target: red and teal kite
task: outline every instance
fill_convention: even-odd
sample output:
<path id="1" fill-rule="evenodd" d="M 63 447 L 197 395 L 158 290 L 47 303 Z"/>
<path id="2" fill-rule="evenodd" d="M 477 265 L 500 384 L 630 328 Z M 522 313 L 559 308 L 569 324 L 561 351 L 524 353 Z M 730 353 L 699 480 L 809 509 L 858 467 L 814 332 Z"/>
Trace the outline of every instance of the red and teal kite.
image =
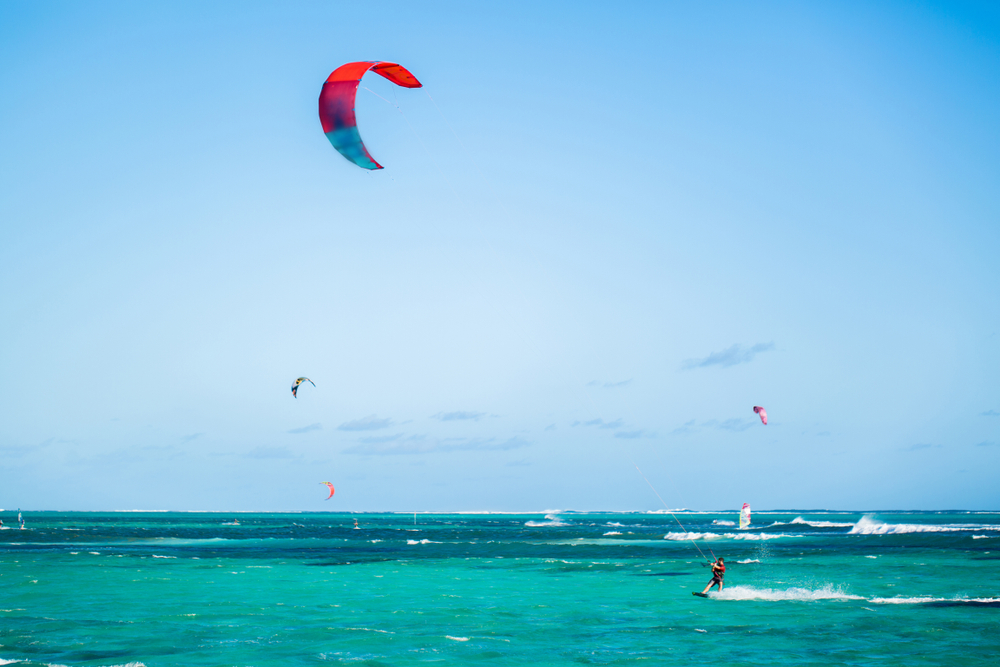
<path id="1" fill-rule="evenodd" d="M 379 61 L 365 61 L 345 64 L 333 71 L 324 84 L 319 99 L 319 114 L 324 133 L 337 151 L 347 159 L 362 168 L 375 170 L 384 168 L 371 157 L 364 145 L 358 132 L 355 111 L 355 100 L 358 87 L 363 76 L 371 70 L 400 86 L 408 88 L 419 88 L 423 85 L 405 68 L 395 63 Z"/>
<path id="2" fill-rule="evenodd" d="M 326 500 L 328 500 L 333 497 L 334 493 L 334 487 L 332 483 L 328 482 L 321 482 L 321 485 L 326 485 L 329 489 L 330 493 Z"/>

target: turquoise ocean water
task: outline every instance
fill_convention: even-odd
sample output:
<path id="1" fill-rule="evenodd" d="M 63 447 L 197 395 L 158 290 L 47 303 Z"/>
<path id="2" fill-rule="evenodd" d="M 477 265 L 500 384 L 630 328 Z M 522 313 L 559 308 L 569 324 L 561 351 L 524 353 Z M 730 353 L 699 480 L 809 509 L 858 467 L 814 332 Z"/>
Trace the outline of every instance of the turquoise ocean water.
<path id="1" fill-rule="evenodd" d="M 751 530 L 737 530 L 733 513 L 677 513 L 682 526 L 666 513 L 417 514 L 26 513 L 26 530 L 19 530 L 11 512 L 0 516 L 0 665 L 379 665 L 580 665 L 1000 665 L 1000 512 L 844 513 L 817 511 L 755 512 Z M 709 600 L 695 597 L 711 577 L 697 550 L 727 559 L 726 589 Z"/>

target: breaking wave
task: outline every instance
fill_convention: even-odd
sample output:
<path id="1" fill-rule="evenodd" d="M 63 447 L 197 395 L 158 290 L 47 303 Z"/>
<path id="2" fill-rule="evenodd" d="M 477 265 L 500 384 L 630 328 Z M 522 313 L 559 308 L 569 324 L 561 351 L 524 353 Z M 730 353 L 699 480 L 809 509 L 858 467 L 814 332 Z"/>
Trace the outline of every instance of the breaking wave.
<path id="1" fill-rule="evenodd" d="M 962 605 L 977 606 L 1000 606 L 1000 598 L 948 598 L 925 596 L 917 597 L 905 597 L 883 598 L 876 597 L 869 599 L 870 602 L 878 604 L 922 604 L 956 606 Z"/>
<path id="2" fill-rule="evenodd" d="M 727 520 L 719 520 L 717 519 L 712 521 L 713 525 L 726 526 L 736 526 L 735 522 Z"/>
<path id="3" fill-rule="evenodd" d="M 558 515 L 554 514 L 548 514 L 544 516 L 547 521 L 527 521 L 524 525 L 528 527 L 562 527 L 570 525 L 562 521 Z"/>
<path id="4" fill-rule="evenodd" d="M 916 533 L 957 532 L 1000 530 L 1000 525 L 964 524 L 942 524 L 938 525 L 922 524 L 892 524 L 879 522 L 870 515 L 866 515 L 857 522 L 848 534 L 873 535 L 890 535 Z"/>
<path id="5" fill-rule="evenodd" d="M 686 532 L 684 533 L 669 533 L 665 535 L 663 539 L 672 540 L 699 540 L 722 539 L 729 539 L 751 541 L 761 541 L 793 536 L 785 534 L 743 533 L 726 533 L 722 534 L 712 533 L 702 533 Z"/>
<path id="6" fill-rule="evenodd" d="M 786 589 L 757 588 L 749 586 L 737 586 L 727 587 L 720 593 L 711 594 L 711 598 L 725 600 L 795 601 L 840 600 L 865 600 L 862 596 L 850 595 L 831 585 L 827 585 L 818 589 L 812 589 L 793 587 Z"/>
<path id="7" fill-rule="evenodd" d="M 791 521 L 791 524 L 803 524 L 819 528 L 842 527 L 853 527 L 856 525 L 852 523 L 845 523 L 825 521 L 806 520 L 801 517 L 797 517 Z"/>

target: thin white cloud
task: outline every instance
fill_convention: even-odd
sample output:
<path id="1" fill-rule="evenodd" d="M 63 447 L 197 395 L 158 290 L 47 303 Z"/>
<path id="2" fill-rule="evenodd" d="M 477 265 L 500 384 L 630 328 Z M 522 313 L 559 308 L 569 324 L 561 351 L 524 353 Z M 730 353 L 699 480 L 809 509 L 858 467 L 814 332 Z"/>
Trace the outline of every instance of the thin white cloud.
<path id="1" fill-rule="evenodd" d="M 445 413 L 441 412 L 431 416 L 433 418 L 442 421 L 462 421 L 466 420 L 477 421 L 487 415 L 483 412 L 459 411 L 454 411 Z"/>
<path id="2" fill-rule="evenodd" d="M 744 363 L 749 363 L 758 354 L 776 349 L 772 341 L 771 343 L 759 343 L 748 348 L 735 344 L 725 350 L 718 352 L 714 352 L 701 359 L 688 359 L 682 365 L 682 369 L 702 368 L 717 365 L 725 368 Z"/>
<path id="3" fill-rule="evenodd" d="M 623 427 L 623 422 L 621 418 L 619 418 L 611 422 L 605 422 L 603 419 L 599 418 L 583 422 L 577 421 L 572 423 L 571 426 L 583 426 L 587 427 L 594 426 L 601 429 L 615 429 Z"/>
<path id="4" fill-rule="evenodd" d="M 355 431 L 376 430 L 391 427 L 395 423 L 389 418 L 379 418 L 373 414 L 366 417 L 343 423 L 337 427 L 339 430 L 350 431 Z"/>
<path id="5" fill-rule="evenodd" d="M 379 441 L 375 438 L 369 438 L 354 446 L 342 451 L 346 454 L 384 456 L 425 454 L 430 453 L 467 451 L 505 451 L 525 447 L 532 443 L 516 437 L 501 441 L 494 438 L 457 438 L 431 439 L 424 436 L 410 436 L 405 438 L 395 437 Z"/>
<path id="6" fill-rule="evenodd" d="M 723 430 L 734 431 L 739 432 L 744 431 L 754 426 L 754 420 L 741 419 L 737 418 L 731 418 L 723 421 L 715 420 L 710 420 L 703 423 L 702 425 L 717 428 Z"/>
<path id="7" fill-rule="evenodd" d="M 321 423 L 314 423 L 309 425 L 302 427 L 291 429 L 286 432 L 292 434 L 302 434 L 322 429 Z"/>

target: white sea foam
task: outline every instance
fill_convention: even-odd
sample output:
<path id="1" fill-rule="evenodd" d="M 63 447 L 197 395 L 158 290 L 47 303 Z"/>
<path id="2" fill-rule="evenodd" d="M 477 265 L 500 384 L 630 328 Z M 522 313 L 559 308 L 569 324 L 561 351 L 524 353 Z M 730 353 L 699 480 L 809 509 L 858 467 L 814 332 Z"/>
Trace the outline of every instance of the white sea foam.
<path id="1" fill-rule="evenodd" d="M 695 627 L 695 631 L 701 633 L 707 633 L 708 631 L 704 629 L 696 628 Z"/>
<path id="2" fill-rule="evenodd" d="M 625 525 L 624 524 L 617 522 L 607 522 L 606 524 L 607 526 L 616 527 L 622 527 Z"/>
<path id="3" fill-rule="evenodd" d="M 717 539 L 723 536 L 713 533 L 703 533 L 685 532 L 683 533 L 669 533 L 665 535 L 663 539 L 670 540 L 678 540 L 682 541 L 691 540 L 698 540 Z"/>
<path id="4" fill-rule="evenodd" d="M 0 658 L 0 666 L 4 665 L 13 664 L 21 662 L 20 660 L 7 660 Z"/>
<path id="5" fill-rule="evenodd" d="M 470 637 L 462 637 L 446 636 L 446 638 L 452 640 L 462 642 L 469 641 Z"/>
<path id="6" fill-rule="evenodd" d="M 698 540 L 729 539 L 747 541 L 763 541 L 794 536 L 781 533 L 770 534 L 766 533 L 725 533 L 721 534 L 713 533 L 700 533 L 689 532 L 685 533 L 669 533 L 663 537 L 669 540 Z"/>
<path id="7" fill-rule="evenodd" d="M 872 559 L 877 559 L 877 556 L 871 555 L 866 555 L 865 558 Z"/>
<path id="8" fill-rule="evenodd" d="M 169 556 L 159 555 L 153 554 L 152 556 L 153 558 L 170 559 L 175 559 L 178 557 L 173 556 Z"/>
<path id="9" fill-rule="evenodd" d="M 736 561 L 737 563 L 742 564 L 760 563 L 760 559 L 746 559 L 744 560 L 740 560 Z"/>
<path id="10" fill-rule="evenodd" d="M 387 634 L 395 634 L 395 632 L 378 629 L 375 629 L 363 627 L 346 627 L 345 630 L 373 632 Z"/>
<path id="11" fill-rule="evenodd" d="M 995 536 L 983 535 L 973 535 L 973 539 L 986 539 Z"/>
<path id="12" fill-rule="evenodd" d="M 775 534 L 757 533 L 752 534 L 748 533 L 739 534 L 725 533 L 724 537 L 737 540 L 758 541 L 764 541 L 772 539 L 776 539 L 786 537 L 793 537 L 790 535 L 779 533 Z"/>
<path id="13" fill-rule="evenodd" d="M 713 525 L 726 526 L 736 526 L 735 522 L 727 520 L 719 520 L 717 519 L 712 521 Z"/>
<path id="14" fill-rule="evenodd" d="M 710 533 L 684 532 L 686 533 L 669 533 L 662 539 L 673 540 L 701 540 L 730 539 L 748 541 L 763 541 L 785 537 L 791 537 L 791 535 L 778 533 L 774 534 L 758 533 L 726 533 L 722 534 Z"/>
<path id="15" fill-rule="evenodd" d="M 964 524 L 890 524 L 877 521 L 872 515 L 866 515 L 859 520 L 849 532 L 849 534 L 876 535 L 946 532 L 993 531 L 1000 531 L 1000 525 Z"/>
<path id="16" fill-rule="evenodd" d="M 847 594 L 832 585 L 827 585 L 818 589 L 813 589 L 794 587 L 783 589 L 757 588 L 749 586 L 738 586 L 725 587 L 721 593 L 714 593 L 710 595 L 715 599 L 728 600 L 795 601 L 840 600 L 864 600 L 864 597 Z"/>
<path id="17" fill-rule="evenodd" d="M 1000 598 L 949 598 L 925 596 L 918 597 L 870 598 L 869 601 L 878 604 L 921 604 L 937 602 L 962 603 L 979 603 L 1000 604 Z"/>
<path id="18" fill-rule="evenodd" d="M 621 535 L 622 533 L 618 531 L 610 531 L 603 534 L 604 536 L 615 535 Z"/>
<path id="19" fill-rule="evenodd" d="M 568 526 L 569 524 L 562 521 L 558 515 L 554 514 L 546 514 L 544 518 L 548 521 L 527 521 L 524 525 L 528 527 L 557 527 Z"/>
<path id="20" fill-rule="evenodd" d="M 407 540 L 407 545 L 427 544 L 436 543 L 440 544 L 441 542 L 432 541 L 427 539 L 422 539 L 420 540 Z"/>
<path id="21" fill-rule="evenodd" d="M 852 523 L 847 523 L 824 521 L 806 520 L 801 517 L 797 517 L 792 520 L 791 524 L 803 524 L 818 528 L 839 527 L 853 527 L 856 525 Z"/>

